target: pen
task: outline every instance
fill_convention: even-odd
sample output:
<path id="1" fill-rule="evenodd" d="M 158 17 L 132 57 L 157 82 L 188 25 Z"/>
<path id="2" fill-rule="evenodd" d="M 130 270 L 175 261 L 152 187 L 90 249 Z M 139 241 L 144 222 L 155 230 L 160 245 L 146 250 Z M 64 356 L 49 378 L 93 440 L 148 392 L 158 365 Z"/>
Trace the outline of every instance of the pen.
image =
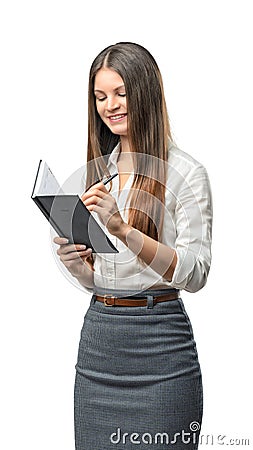
<path id="1" fill-rule="evenodd" d="M 104 186 L 105 185 L 109 182 L 115 177 L 119 174 L 117 173 L 115 173 L 112 175 L 104 181 L 103 182 Z"/>
<path id="2" fill-rule="evenodd" d="M 118 175 L 118 173 L 114 173 L 114 174 L 110 176 L 110 177 L 103 181 L 104 186 L 105 185 L 112 180 L 112 179 Z M 102 181 L 103 180 L 98 180 L 90 186 L 82 195 L 83 195 L 93 186 L 98 183 Z"/>

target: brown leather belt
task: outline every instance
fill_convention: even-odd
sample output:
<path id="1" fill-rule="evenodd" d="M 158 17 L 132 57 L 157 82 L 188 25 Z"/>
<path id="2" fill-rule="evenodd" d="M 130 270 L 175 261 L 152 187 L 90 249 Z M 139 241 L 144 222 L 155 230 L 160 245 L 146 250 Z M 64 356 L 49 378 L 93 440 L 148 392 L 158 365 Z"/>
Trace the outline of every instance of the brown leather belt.
<path id="1" fill-rule="evenodd" d="M 96 295 L 96 300 L 100 302 L 104 303 L 105 306 L 136 306 L 134 307 L 143 306 L 147 306 L 148 302 L 147 298 L 138 298 L 133 299 L 125 298 L 121 298 L 110 295 L 103 295 L 105 296 Z M 156 303 L 174 300 L 178 299 L 181 295 L 177 292 L 172 292 L 174 293 L 170 293 L 156 297 L 153 297 L 153 304 L 155 305 Z"/>

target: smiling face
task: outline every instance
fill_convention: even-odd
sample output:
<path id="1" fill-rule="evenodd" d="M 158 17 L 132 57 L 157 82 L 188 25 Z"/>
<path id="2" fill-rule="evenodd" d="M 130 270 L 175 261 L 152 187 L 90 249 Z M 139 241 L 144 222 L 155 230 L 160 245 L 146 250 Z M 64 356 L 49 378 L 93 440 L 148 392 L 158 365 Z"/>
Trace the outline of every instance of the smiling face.
<path id="1" fill-rule="evenodd" d="M 128 129 L 127 122 L 127 114 L 126 93 L 124 83 L 120 75 L 112 69 L 103 67 L 97 73 L 95 77 L 94 88 L 94 93 L 96 100 L 97 111 L 103 122 L 107 125 L 111 132 L 120 136 L 127 136 Z"/>

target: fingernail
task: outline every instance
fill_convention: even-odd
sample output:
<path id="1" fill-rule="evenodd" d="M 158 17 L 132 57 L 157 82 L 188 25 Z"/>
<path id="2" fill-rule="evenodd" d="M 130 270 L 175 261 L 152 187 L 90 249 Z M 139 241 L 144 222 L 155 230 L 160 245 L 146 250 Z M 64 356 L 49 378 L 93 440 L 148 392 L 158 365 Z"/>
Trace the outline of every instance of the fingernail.
<path id="1" fill-rule="evenodd" d="M 62 238 L 63 245 L 64 244 L 66 244 L 70 241 L 66 238 Z"/>
<path id="2" fill-rule="evenodd" d="M 86 246 L 84 245 L 80 245 L 79 248 L 81 250 L 85 250 L 86 248 Z"/>

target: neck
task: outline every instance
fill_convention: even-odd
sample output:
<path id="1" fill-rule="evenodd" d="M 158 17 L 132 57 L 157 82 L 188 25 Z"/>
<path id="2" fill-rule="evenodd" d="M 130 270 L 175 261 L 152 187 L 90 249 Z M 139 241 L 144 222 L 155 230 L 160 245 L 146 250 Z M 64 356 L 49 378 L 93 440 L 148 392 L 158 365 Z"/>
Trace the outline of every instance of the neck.
<path id="1" fill-rule="evenodd" d="M 129 141 L 127 137 L 128 136 L 121 136 L 120 140 L 121 142 L 121 150 L 122 154 L 124 152 L 128 152 L 132 151 L 130 149 Z"/>

